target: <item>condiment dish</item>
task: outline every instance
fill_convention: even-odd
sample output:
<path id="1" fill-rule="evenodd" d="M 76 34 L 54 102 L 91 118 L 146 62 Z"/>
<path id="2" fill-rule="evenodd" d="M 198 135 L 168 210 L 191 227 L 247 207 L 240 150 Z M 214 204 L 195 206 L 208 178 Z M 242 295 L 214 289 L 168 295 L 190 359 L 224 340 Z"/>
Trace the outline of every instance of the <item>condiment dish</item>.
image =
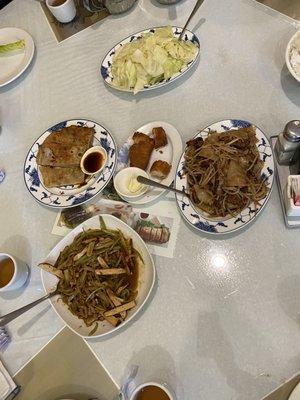
<path id="1" fill-rule="evenodd" d="M 128 167 L 121 170 L 115 175 L 114 180 L 114 185 L 116 190 L 120 197 L 126 201 L 131 202 L 129 201 L 134 201 L 140 198 L 146 193 L 148 189 L 148 185 L 140 184 L 137 180 L 137 176 L 142 176 L 146 178 L 150 178 L 149 177 L 148 173 L 141 169 L 136 167 Z M 136 191 L 130 189 L 130 186 L 136 186 Z"/>
<path id="2" fill-rule="evenodd" d="M 107 159 L 107 153 L 105 149 L 101 146 L 94 146 L 90 148 L 84 153 L 84 154 L 81 159 L 80 166 L 81 170 L 87 175 L 93 175 L 98 173 L 102 171 L 106 163 Z"/>

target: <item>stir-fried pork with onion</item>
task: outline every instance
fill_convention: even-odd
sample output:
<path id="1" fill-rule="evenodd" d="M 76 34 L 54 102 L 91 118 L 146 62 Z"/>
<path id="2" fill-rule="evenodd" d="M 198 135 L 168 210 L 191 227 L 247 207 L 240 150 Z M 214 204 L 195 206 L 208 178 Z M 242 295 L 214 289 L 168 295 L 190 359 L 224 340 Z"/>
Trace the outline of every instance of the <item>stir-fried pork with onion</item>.
<path id="1" fill-rule="evenodd" d="M 228 131 L 223 133 L 211 132 L 205 140 L 199 137 L 187 142 L 187 147 L 185 153 L 185 167 L 191 200 L 200 209 L 214 218 L 221 217 L 234 216 L 239 213 L 252 202 L 257 207 L 259 203 L 267 194 L 269 190 L 262 176 L 263 161 L 260 159 L 260 155 L 256 146 L 257 140 L 255 132 L 255 127 L 251 127 Z"/>

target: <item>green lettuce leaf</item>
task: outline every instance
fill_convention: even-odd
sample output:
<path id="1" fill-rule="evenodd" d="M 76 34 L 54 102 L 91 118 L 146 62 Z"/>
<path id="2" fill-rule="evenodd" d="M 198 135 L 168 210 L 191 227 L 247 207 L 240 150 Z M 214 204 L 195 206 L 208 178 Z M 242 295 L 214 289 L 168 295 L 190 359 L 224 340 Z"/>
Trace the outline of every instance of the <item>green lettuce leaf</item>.
<path id="1" fill-rule="evenodd" d="M 24 50 L 25 48 L 25 41 L 26 40 L 22 39 L 15 42 L 10 43 L 2 45 L 0 45 L 0 55 L 5 55 L 17 50 Z"/>

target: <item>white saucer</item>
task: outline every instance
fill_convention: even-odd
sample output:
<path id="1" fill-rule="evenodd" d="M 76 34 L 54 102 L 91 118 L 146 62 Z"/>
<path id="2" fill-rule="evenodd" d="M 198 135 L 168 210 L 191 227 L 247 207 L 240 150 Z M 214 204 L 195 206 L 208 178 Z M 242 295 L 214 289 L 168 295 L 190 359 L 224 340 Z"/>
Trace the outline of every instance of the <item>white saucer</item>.
<path id="1" fill-rule="evenodd" d="M 300 400 L 300 383 L 298 383 L 289 397 L 288 400 Z"/>
<path id="2" fill-rule="evenodd" d="M 182 141 L 181 136 L 177 129 L 172 125 L 163 121 L 154 121 L 144 125 L 136 130 L 137 131 L 149 135 L 154 127 L 162 127 L 165 131 L 168 138 L 168 144 L 162 148 L 154 150 L 151 156 L 146 172 L 150 175 L 150 166 L 157 160 L 162 160 L 171 164 L 171 169 L 169 174 L 165 179 L 161 180 L 151 177 L 151 179 L 155 180 L 167 186 L 170 186 L 174 179 L 178 162 L 180 158 L 182 150 Z M 129 155 L 129 150 L 133 142 L 132 138 L 134 131 L 122 146 L 118 154 L 116 173 L 117 173 L 121 170 L 130 166 Z M 147 204 L 156 200 L 165 193 L 166 189 L 151 187 L 142 197 L 136 200 L 131 200 L 130 203 L 136 205 L 142 205 Z M 127 203 L 128 199 L 126 199 Z"/>
<path id="3" fill-rule="evenodd" d="M 34 54 L 34 50 L 35 46 L 32 38 L 27 32 L 21 29 L 17 28 L 8 27 L 0 29 L 0 44 L 5 44 L 17 41 L 23 39 L 25 40 L 25 51 L 16 54 L 1 56 L 0 59 L 0 87 L 6 85 L 14 80 L 18 77 L 27 69 L 31 62 Z"/>

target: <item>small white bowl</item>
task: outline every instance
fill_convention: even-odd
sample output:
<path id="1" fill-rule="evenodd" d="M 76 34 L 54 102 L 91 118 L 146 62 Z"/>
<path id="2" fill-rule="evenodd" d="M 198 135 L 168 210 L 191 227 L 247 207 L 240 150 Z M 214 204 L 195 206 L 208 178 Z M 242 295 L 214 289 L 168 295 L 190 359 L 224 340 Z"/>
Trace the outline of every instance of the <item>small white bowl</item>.
<path id="1" fill-rule="evenodd" d="M 128 188 L 130 180 L 140 175 L 149 179 L 149 175 L 143 170 L 139 168 L 133 167 L 125 168 L 118 172 L 114 178 L 114 186 L 119 196 L 126 201 L 130 202 L 130 201 L 139 199 L 146 193 L 149 187 L 147 185 L 143 185 L 142 189 L 135 193 L 130 192 Z"/>
<path id="2" fill-rule="evenodd" d="M 300 82 L 300 76 L 298 75 L 297 75 L 290 62 L 290 57 L 291 47 L 295 40 L 298 39 L 300 42 L 300 30 L 293 35 L 288 44 L 286 50 L 285 58 L 287 67 L 294 78 L 299 82 Z"/>
<path id="3" fill-rule="evenodd" d="M 103 147 L 99 146 L 94 146 L 90 148 L 89 148 L 84 154 L 81 159 L 80 166 L 81 170 L 87 175 L 94 175 L 102 171 L 105 166 L 107 159 L 107 153 L 105 149 Z M 86 170 L 84 166 L 84 163 L 87 157 L 92 153 L 96 153 L 101 154 L 102 158 L 103 156 L 103 161 L 100 168 L 99 168 L 95 171 L 91 172 Z"/>
<path id="4" fill-rule="evenodd" d="M 136 400 L 138 395 L 143 388 L 150 386 L 155 386 L 163 390 L 168 396 L 170 400 L 176 400 L 175 394 L 164 384 L 156 382 L 146 382 L 136 387 L 132 393 L 129 399 L 130 400 Z"/>
<path id="5" fill-rule="evenodd" d="M 27 264 L 21 260 L 6 253 L 0 253 L 0 262 L 4 260 L 5 259 L 11 259 L 14 265 L 14 273 L 10 281 L 4 286 L 0 288 L 0 292 L 4 292 L 18 289 L 22 287 L 26 282 L 28 278 L 29 272 L 29 270 Z M 0 267 L 0 274 L 1 272 L 1 265 Z"/>

